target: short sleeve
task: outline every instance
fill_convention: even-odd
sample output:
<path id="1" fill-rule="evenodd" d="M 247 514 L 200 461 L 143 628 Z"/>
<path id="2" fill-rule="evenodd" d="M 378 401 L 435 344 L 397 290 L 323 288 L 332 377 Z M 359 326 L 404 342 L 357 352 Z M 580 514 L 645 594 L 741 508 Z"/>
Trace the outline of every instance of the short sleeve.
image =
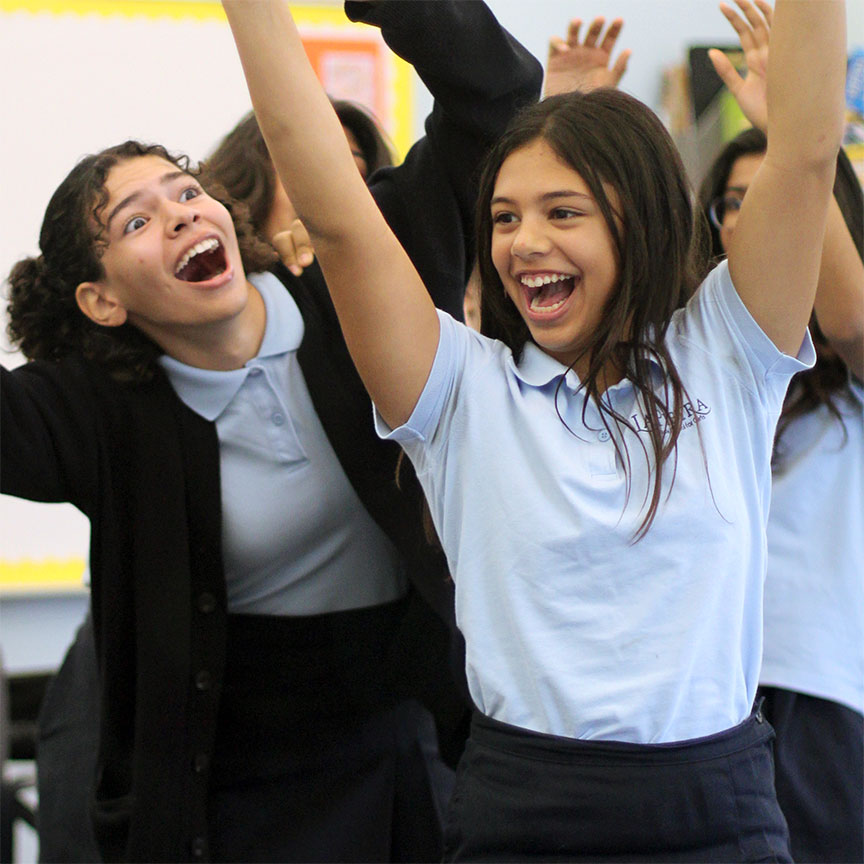
<path id="1" fill-rule="evenodd" d="M 457 374 L 461 366 L 460 360 L 466 352 L 458 331 L 466 329 L 445 312 L 436 309 L 439 319 L 439 341 L 434 361 L 424 388 L 411 415 L 405 423 L 392 430 L 374 407 L 374 418 L 376 433 L 383 439 L 396 441 L 403 444 L 414 441 L 425 442 L 434 434 L 447 402 L 455 387 Z"/>

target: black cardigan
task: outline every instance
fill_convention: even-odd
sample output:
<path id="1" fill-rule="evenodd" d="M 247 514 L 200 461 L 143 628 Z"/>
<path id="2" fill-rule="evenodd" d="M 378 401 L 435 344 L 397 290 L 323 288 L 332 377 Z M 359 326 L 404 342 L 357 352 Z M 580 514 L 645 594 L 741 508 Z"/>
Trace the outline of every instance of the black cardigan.
<path id="1" fill-rule="evenodd" d="M 212 752 L 225 658 L 226 596 L 222 556 L 219 456 L 216 428 L 180 402 L 161 370 L 149 384 L 120 384 L 94 364 L 70 357 L 56 363 L 32 362 L 2 375 L 1 492 L 33 500 L 74 503 L 91 521 L 90 561 L 92 605 L 101 681 L 100 742 L 93 820 L 104 860 L 174 861 L 194 858 L 195 838 L 206 837 L 207 773 L 194 770 Z M 345 3 L 348 16 L 380 26 L 391 49 L 411 61 L 437 100 L 425 132 L 400 167 L 378 171 L 371 184 L 376 200 L 413 260 L 437 304 L 461 317 L 461 300 L 472 257 L 470 239 L 477 167 L 483 154 L 519 106 L 537 98 L 542 74 L 538 62 L 502 30 L 484 4 L 479 2 L 390 0 L 370 3 Z M 408 695 L 418 695 L 437 712 L 438 724 L 454 726 L 464 707 L 448 674 L 448 624 L 452 623 L 452 597 L 441 556 L 424 542 L 419 516 L 419 490 L 408 465 L 402 492 L 393 483 L 398 447 L 378 440 L 372 428 L 370 402 L 351 363 L 321 272 L 315 264 L 297 279 L 280 265 L 274 270 L 299 305 L 306 331 L 297 356 L 317 413 L 344 470 L 365 507 L 405 556 L 415 591 L 388 677 Z"/>

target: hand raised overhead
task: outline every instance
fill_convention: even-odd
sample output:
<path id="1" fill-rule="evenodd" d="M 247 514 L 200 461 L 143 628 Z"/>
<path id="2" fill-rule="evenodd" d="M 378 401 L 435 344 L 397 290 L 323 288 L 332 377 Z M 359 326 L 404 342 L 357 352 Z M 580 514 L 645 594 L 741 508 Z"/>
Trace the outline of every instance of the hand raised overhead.
<path id="1" fill-rule="evenodd" d="M 767 74 L 769 51 L 769 39 L 773 13 L 771 6 L 764 0 L 734 0 L 746 18 L 741 17 L 734 9 L 724 3 L 720 3 L 720 10 L 738 34 L 747 67 L 746 75 L 742 77 L 729 59 L 723 52 L 716 49 L 709 50 L 709 57 L 718 75 L 732 94 L 750 123 L 765 132 L 767 128 Z"/>
<path id="2" fill-rule="evenodd" d="M 610 68 L 610 60 L 623 24 L 623 19 L 617 18 L 612 21 L 605 33 L 601 36 L 605 22 L 605 18 L 597 17 L 589 26 L 583 43 L 579 41 L 579 32 L 582 25 L 582 19 L 573 19 L 570 23 L 566 40 L 554 35 L 550 40 L 546 69 L 546 79 L 544 87 L 544 97 L 574 91 L 585 92 L 602 87 L 617 87 L 626 69 L 632 51 L 624 50 Z"/>

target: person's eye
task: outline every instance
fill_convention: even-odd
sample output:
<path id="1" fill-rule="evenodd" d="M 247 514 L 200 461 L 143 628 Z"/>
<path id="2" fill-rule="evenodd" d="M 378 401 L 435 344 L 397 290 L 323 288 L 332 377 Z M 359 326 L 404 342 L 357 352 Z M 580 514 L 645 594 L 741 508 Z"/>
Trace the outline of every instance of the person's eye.
<path id="1" fill-rule="evenodd" d="M 513 213 L 506 211 L 500 211 L 492 215 L 492 220 L 494 225 L 506 225 L 514 223 L 516 221 L 516 217 Z"/>
<path id="2" fill-rule="evenodd" d="M 584 215 L 582 211 L 579 211 L 572 208 L 560 207 L 556 207 L 550 213 L 550 218 L 554 220 L 564 220 L 574 218 L 581 215 Z"/>
<path id="3" fill-rule="evenodd" d="M 184 202 L 188 201 L 200 196 L 202 193 L 201 189 L 196 186 L 191 186 L 186 188 L 181 192 L 179 201 Z"/>
<path id="4" fill-rule="evenodd" d="M 729 195 L 723 198 L 723 207 L 726 212 L 736 212 L 740 211 L 743 201 L 741 197 Z"/>
<path id="5" fill-rule="evenodd" d="M 144 216 L 136 216 L 126 222 L 123 229 L 123 234 L 129 234 L 140 229 L 148 223 Z"/>

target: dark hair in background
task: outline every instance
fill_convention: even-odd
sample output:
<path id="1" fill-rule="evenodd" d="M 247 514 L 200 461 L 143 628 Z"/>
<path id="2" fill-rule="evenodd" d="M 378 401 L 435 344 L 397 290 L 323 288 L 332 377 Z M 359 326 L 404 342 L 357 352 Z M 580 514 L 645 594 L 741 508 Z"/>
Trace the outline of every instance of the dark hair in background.
<path id="1" fill-rule="evenodd" d="M 843 424 L 842 416 L 834 398 L 848 392 L 849 374 L 846 364 L 833 350 L 820 328 L 814 312 L 809 324 L 817 355 L 817 361 L 814 367 L 795 376 L 790 385 L 776 432 L 774 450 L 775 462 L 782 457 L 781 438 L 791 422 L 797 418 L 824 406 Z M 718 229 L 707 218 L 711 201 L 724 194 L 735 160 L 745 155 L 766 153 L 767 139 L 762 131 L 752 128 L 743 131 L 725 145 L 700 186 L 699 197 L 700 206 L 710 225 L 711 249 L 715 260 L 723 259 L 724 253 Z M 864 259 L 864 194 L 853 167 L 846 153 L 841 149 L 838 156 L 834 188 L 834 195 L 859 255 Z"/>
<path id="2" fill-rule="evenodd" d="M 112 167 L 129 160 L 149 156 L 162 158 L 195 177 L 187 157 L 169 153 L 164 147 L 131 140 L 80 160 L 53 194 L 46 209 L 39 237 L 40 256 L 24 258 L 13 266 L 9 276 L 8 331 L 10 339 L 29 359 L 55 361 L 70 355 L 81 356 L 105 366 L 117 379 L 143 381 L 151 377 L 162 349 L 130 323 L 115 327 L 101 326 L 90 320 L 78 307 L 75 296 L 76 287 L 84 281 L 98 281 L 105 276 L 101 258 L 106 244 L 101 217 L 108 200 L 105 184 Z M 229 198 L 223 189 L 208 183 L 206 191 L 226 206 L 233 219 L 245 268 L 251 272 L 269 267 L 276 260 L 273 251 L 258 240 L 249 222 L 245 208 Z"/>
<path id="3" fill-rule="evenodd" d="M 587 93 L 570 93 L 552 97 L 524 110 L 490 154 L 480 185 L 477 228 L 482 332 L 507 344 L 518 358 L 531 337 L 527 326 L 504 290 L 491 258 L 492 219 L 490 205 L 498 172 L 509 154 L 540 139 L 585 180 L 611 233 L 618 258 L 618 283 L 596 332 L 587 336 L 583 357 L 589 358 L 582 417 L 590 397 L 599 406 L 603 425 L 609 428 L 608 418 L 636 432 L 633 421 L 615 412 L 600 396 L 597 378 L 610 360 L 627 371 L 646 407 L 645 425 L 656 465 L 650 502 L 635 539 L 647 532 L 659 506 L 664 470 L 668 457 L 675 453 L 687 394 L 663 340 L 673 313 L 690 298 L 707 270 L 706 246 L 694 216 L 688 179 L 676 148 L 660 120 L 642 103 L 621 91 L 602 89 Z M 654 361 L 666 369 L 663 397 L 656 395 L 651 375 Z M 627 472 L 629 496 L 629 453 L 620 451 L 615 435 L 611 436 Z M 606 191 L 612 188 L 620 201 L 620 213 Z"/>
<path id="4" fill-rule="evenodd" d="M 212 154 L 202 165 L 203 175 L 221 183 L 233 198 L 247 204 L 254 229 L 264 238 L 264 226 L 270 212 L 275 192 L 276 176 L 268 150 L 254 113 L 250 110 L 223 139 Z M 393 156 L 381 132 L 373 118 L 363 109 L 351 102 L 331 100 L 341 124 L 353 133 L 363 153 L 367 166 L 367 178 L 379 168 L 393 164 Z"/>
<path id="5" fill-rule="evenodd" d="M 343 127 L 351 131 L 357 141 L 367 166 L 367 179 L 380 168 L 392 166 L 394 162 L 392 149 L 386 140 L 379 124 L 365 108 L 349 100 L 331 100 L 335 111 Z"/>

